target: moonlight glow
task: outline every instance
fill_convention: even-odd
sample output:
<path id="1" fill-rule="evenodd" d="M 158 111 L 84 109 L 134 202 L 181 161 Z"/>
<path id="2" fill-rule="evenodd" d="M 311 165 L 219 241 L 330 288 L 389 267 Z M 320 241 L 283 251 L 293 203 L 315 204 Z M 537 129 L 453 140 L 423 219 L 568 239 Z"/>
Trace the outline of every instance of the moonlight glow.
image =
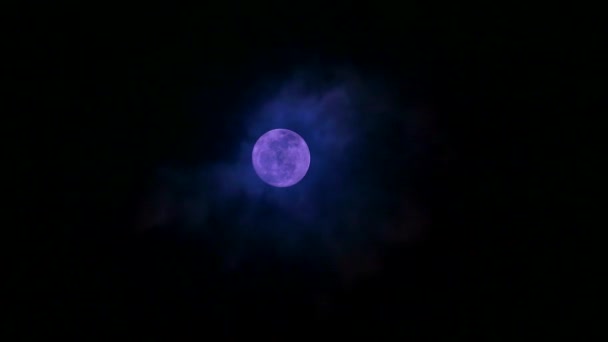
<path id="1" fill-rule="evenodd" d="M 265 182 L 276 187 L 289 187 L 299 182 L 307 173 L 310 163 L 310 154 L 308 146 L 301 136 L 294 132 L 286 129 L 274 129 L 261 136 L 257 141 L 253 149 L 252 156 L 253 166 L 258 176 Z"/>

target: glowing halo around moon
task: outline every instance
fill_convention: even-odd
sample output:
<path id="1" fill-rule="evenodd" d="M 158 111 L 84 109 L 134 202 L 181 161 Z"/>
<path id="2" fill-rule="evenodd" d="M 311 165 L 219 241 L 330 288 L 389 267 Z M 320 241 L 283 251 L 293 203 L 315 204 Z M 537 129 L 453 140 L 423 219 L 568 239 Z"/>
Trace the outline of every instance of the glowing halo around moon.
<path id="1" fill-rule="evenodd" d="M 265 182 L 270 185 L 277 187 L 287 187 L 292 186 L 301 181 L 308 171 L 310 164 L 310 152 L 308 146 L 302 137 L 293 131 L 286 129 L 273 129 L 262 135 L 257 141 L 254 146 L 252 154 L 252 161 L 254 169 L 258 176 Z"/>

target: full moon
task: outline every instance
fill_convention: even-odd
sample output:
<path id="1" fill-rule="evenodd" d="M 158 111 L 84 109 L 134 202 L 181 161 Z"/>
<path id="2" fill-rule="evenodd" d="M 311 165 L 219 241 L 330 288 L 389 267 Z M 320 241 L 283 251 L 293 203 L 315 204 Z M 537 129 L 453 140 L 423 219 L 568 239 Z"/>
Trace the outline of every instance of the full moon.
<path id="1" fill-rule="evenodd" d="M 302 137 L 293 131 L 286 129 L 275 129 L 267 132 L 258 139 L 253 149 L 252 156 L 253 167 L 258 176 L 265 182 L 276 187 L 289 187 L 299 182 L 307 173 L 310 163 L 310 154 L 308 146 Z"/>

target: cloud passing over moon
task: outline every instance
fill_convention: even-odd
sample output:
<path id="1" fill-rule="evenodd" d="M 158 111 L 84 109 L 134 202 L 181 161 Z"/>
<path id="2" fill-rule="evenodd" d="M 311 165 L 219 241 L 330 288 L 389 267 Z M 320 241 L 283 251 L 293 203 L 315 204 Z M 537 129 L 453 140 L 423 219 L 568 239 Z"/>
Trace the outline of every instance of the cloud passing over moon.
<path id="1" fill-rule="evenodd" d="M 415 201 L 405 195 L 413 177 L 413 164 L 427 143 L 419 131 L 419 119 L 414 104 L 410 105 L 391 92 L 389 87 L 376 79 L 366 78 L 351 70 L 334 69 L 296 72 L 287 80 L 274 82 L 270 92 L 257 94 L 252 105 L 238 114 L 241 139 L 235 139 L 219 161 L 195 166 L 187 169 L 168 165 L 159 171 L 156 190 L 144 215 L 147 226 L 175 224 L 183 229 L 213 237 L 217 234 L 228 236 L 222 251 L 227 260 L 239 260 L 252 248 L 270 248 L 281 257 L 311 259 L 326 258 L 325 265 L 330 265 L 345 254 L 358 253 L 364 257 L 377 254 L 378 245 L 387 239 L 410 239 L 420 231 L 421 213 Z M 294 138 L 292 147 L 270 147 L 290 140 L 274 137 L 279 132 L 287 133 L 286 137 L 305 137 L 305 142 Z M 289 161 L 281 167 L 277 162 L 277 151 L 283 151 Z M 400 153 L 384 154 L 389 149 Z M 272 131 L 282 127 L 289 131 Z"/>

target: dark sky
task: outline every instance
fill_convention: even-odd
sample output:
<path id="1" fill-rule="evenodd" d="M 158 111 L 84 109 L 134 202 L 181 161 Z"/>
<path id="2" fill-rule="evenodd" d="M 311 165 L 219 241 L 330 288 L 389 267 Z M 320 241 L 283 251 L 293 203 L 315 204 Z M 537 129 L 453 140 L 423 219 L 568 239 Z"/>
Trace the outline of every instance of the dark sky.
<path id="1" fill-rule="evenodd" d="M 453 6 L 441 11 L 407 5 L 394 6 L 379 2 L 362 7 L 349 3 L 316 6 L 309 2 L 261 6 L 254 2 L 176 8 L 172 6 L 114 7 L 41 5 L 15 12 L 15 30 L 17 112 L 26 129 L 15 142 L 26 157 L 21 197 L 22 218 L 28 258 L 19 260 L 27 286 L 21 286 L 19 320 L 42 331 L 91 334 L 127 331 L 178 338 L 183 335 L 204 338 L 216 333 L 235 335 L 320 333 L 323 329 L 343 336 L 376 335 L 455 338 L 511 336 L 552 318 L 546 315 L 549 293 L 539 287 L 543 263 L 530 246 L 542 229 L 520 210 L 536 200 L 543 190 L 528 177 L 530 149 L 536 112 L 544 110 L 540 102 L 560 94 L 539 84 L 564 82 L 552 72 L 561 67 L 560 58 L 546 58 L 559 50 L 538 18 L 499 10 Z M 289 128 L 304 136 L 311 150 L 311 167 L 306 177 L 293 188 L 269 188 L 256 177 L 249 161 L 253 141 L 272 128 Z"/>

